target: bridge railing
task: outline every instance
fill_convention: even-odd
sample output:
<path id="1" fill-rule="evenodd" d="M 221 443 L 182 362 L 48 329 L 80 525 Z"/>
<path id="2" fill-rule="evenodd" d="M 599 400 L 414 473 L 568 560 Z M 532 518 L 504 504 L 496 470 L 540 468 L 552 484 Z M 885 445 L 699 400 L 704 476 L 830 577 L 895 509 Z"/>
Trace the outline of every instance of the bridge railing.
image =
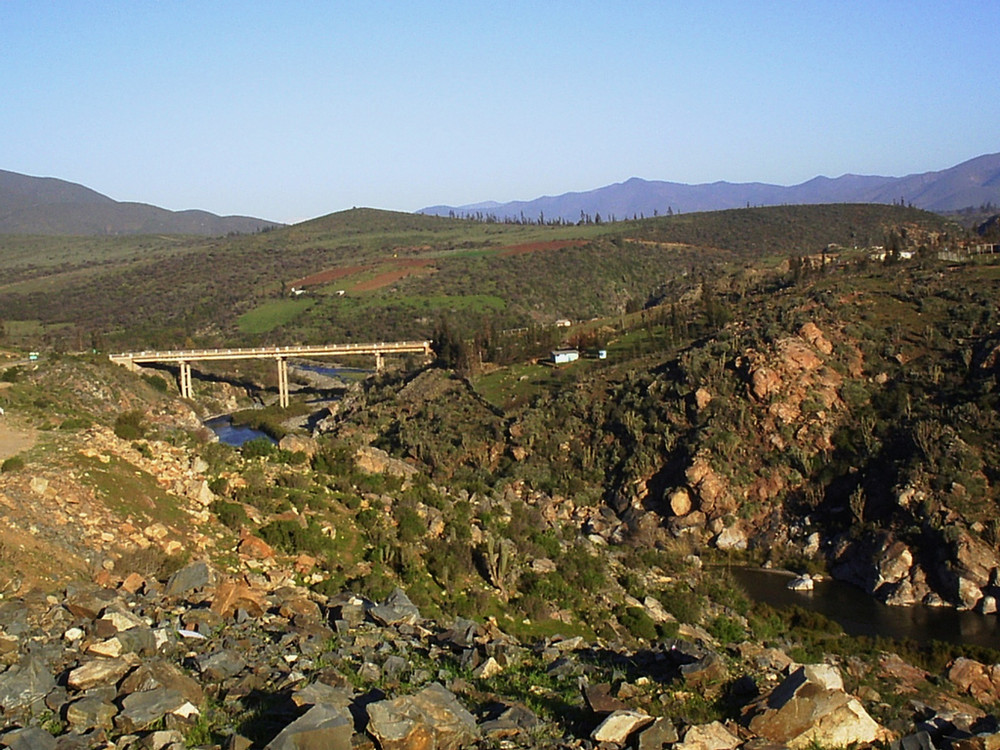
<path id="1" fill-rule="evenodd" d="M 364 344 L 298 345 L 248 348 L 204 349 L 129 352 L 108 355 L 111 361 L 134 370 L 137 364 L 162 363 L 180 363 L 180 388 L 182 397 L 191 398 L 193 394 L 191 380 L 191 361 L 262 358 L 275 358 L 278 363 L 279 404 L 283 407 L 289 406 L 287 359 L 291 356 L 375 355 L 376 371 L 382 370 L 383 355 L 394 353 L 420 353 L 430 356 L 432 341 L 383 342 Z"/>

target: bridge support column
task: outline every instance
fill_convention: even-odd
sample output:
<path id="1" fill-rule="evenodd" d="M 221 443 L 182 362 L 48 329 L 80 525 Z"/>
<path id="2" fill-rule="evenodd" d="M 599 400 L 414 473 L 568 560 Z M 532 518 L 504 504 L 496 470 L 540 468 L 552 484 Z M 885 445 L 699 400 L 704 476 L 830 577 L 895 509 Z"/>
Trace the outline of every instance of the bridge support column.
<path id="1" fill-rule="evenodd" d="M 277 357 L 278 379 L 279 403 L 280 408 L 287 408 L 290 402 L 289 395 L 288 367 L 286 358 Z"/>
<path id="2" fill-rule="evenodd" d="M 375 367 L 376 373 L 382 372 L 384 365 L 384 356 L 381 351 L 375 350 Z"/>
<path id="3" fill-rule="evenodd" d="M 190 362 L 181 360 L 179 363 L 179 375 L 180 393 L 181 397 L 189 399 L 193 397 L 193 392 L 191 370 Z"/>

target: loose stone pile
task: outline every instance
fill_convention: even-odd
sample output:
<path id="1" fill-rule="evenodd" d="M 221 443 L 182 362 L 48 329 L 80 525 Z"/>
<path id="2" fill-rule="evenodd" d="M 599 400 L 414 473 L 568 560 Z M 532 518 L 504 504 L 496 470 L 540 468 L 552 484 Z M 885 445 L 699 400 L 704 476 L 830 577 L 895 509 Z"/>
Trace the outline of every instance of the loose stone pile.
<path id="1" fill-rule="evenodd" d="M 187 747 L 283 750 L 314 748 L 392 750 L 450 750 L 454 748 L 612 748 L 716 750 L 868 744 L 892 738 L 845 689 L 840 673 L 831 665 L 796 666 L 783 653 L 744 643 L 738 656 L 761 667 L 760 679 L 733 679 L 725 656 L 703 644 L 671 639 L 638 651 L 571 638 L 550 638 L 528 647 L 487 621 L 486 625 L 458 618 L 447 627 L 425 618 L 401 589 L 379 602 L 347 591 L 329 599 L 296 585 L 284 573 L 225 579 L 206 562 L 196 562 L 160 582 L 132 575 L 110 588 L 93 583 L 70 585 L 61 596 L 34 594 L 0 603 L 0 706 L 3 722 L 0 745 L 17 750 L 72 750 L 94 748 L 177 750 Z M 928 711 L 901 744 L 904 750 L 951 746 L 965 750 L 988 750 L 1000 744 L 995 718 Z M 678 691 L 713 696 L 724 683 L 743 706 L 741 721 L 698 723 L 651 713 L 650 700 Z M 992 697 L 996 670 L 965 659 L 952 666 L 954 682 Z"/>

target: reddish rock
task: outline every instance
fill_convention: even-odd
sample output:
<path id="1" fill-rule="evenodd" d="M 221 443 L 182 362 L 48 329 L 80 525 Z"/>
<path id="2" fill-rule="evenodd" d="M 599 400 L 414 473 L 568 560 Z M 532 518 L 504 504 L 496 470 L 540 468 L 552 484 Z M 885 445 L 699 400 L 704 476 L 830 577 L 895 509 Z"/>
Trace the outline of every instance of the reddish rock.
<path id="1" fill-rule="evenodd" d="M 600 714 L 609 714 L 615 711 L 622 710 L 627 708 L 626 704 L 611 695 L 611 685 L 606 683 L 585 686 L 583 690 L 583 695 L 591 711 Z"/>
<path id="2" fill-rule="evenodd" d="M 254 589 L 245 583 L 230 581 L 225 581 L 217 587 L 211 603 L 211 610 L 222 617 L 231 617 L 238 609 L 242 609 L 252 616 L 258 617 L 267 610 L 268 604 L 265 593 Z"/>
<path id="3" fill-rule="evenodd" d="M 986 665 L 968 658 L 960 657 L 954 661 L 948 671 L 947 678 L 957 687 L 979 701 L 985 703 L 1000 700 L 1000 665 Z"/>
<path id="4" fill-rule="evenodd" d="M 832 353 L 832 344 L 825 337 L 821 330 L 813 322 L 807 322 L 800 329 L 799 334 L 807 341 L 822 353 L 828 355 Z"/>
<path id="5" fill-rule="evenodd" d="M 120 585 L 120 588 L 130 594 L 134 594 L 143 588 L 146 582 L 144 577 L 138 573 L 131 573 L 124 579 Z"/>
<path id="6" fill-rule="evenodd" d="M 241 554 L 251 558 L 260 560 L 272 558 L 276 555 L 273 548 L 260 538 L 245 531 L 241 535 L 241 540 L 238 547 L 238 552 Z"/>
<path id="7" fill-rule="evenodd" d="M 294 563 L 294 567 L 297 573 L 304 575 L 312 571 L 318 562 L 316 558 L 302 552 L 296 559 Z"/>

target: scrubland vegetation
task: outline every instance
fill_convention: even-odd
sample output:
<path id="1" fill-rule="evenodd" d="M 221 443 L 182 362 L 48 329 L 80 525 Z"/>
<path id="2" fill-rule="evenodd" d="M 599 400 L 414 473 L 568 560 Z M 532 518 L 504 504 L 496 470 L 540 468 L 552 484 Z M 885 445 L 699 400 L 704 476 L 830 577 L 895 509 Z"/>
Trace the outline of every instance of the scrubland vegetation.
<path id="1" fill-rule="evenodd" d="M 45 435 L 40 448 L 3 464 L 4 473 L 19 475 L 42 461 L 70 461 L 57 450 L 78 434 L 103 426 L 135 451 L 134 461 L 153 460 L 156 441 L 181 447 L 204 464 L 217 563 L 236 573 L 238 541 L 251 534 L 299 570 L 299 582 L 327 598 L 349 589 L 377 601 L 401 586 L 426 617 L 488 621 L 525 642 L 561 636 L 642 648 L 671 638 L 702 639 L 726 655 L 727 671 L 702 691 L 644 688 L 634 700 L 652 715 L 683 716 L 688 723 L 738 718 L 740 679 L 755 672 L 736 645 L 748 641 L 783 650 L 796 661 L 852 664 L 847 687 L 875 692 L 877 720 L 903 727 L 907 708 L 894 696 L 893 677 L 873 666 L 889 651 L 935 675 L 960 654 L 996 663 L 1000 654 L 967 645 L 897 643 L 846 636 L 836 624 L 805 610 L 775 610 L 748 600 L 725 571 L 732 564 L 763 564 L 841 577 L 888 601 L 933 596 L 953 606 L 979 606 L 998 584 L 988 572 L 1000 553 L 1000 324 L 1000 266 L 993 255 L 943 262 L 937 253 L 961 249 L 964 231 L 939 217 L 899 206 L 817 206 L 741 210 L 584 226 L 518 226 L 356 211 L 261 235 L 220 240 L 144 240 L 127 251 L 114 240 L 102 257 L 89 240 L 13 239 L 0 292 L 8 345 L 45 348 L 44 363 L 6 368 L 0 403 Z M 187 421 L 167 373 L 133 376 L 94 355 L 60 355 L 59 350 L 382 340 L 433 336 L 438 358 L 431 366 L 411 361 L 353 386 L 303 434 L 312 407 L 300 398 L 289 413 L 273 407 L 243 414 L 282 443 L 256 439 L 236 450 L 210 441 Z M 580 721 L 577 702 L 536 653 L 488 687 L 455 663 L 440 666 L 466 678 L 467 699 L 489 687 L 568 727 Z M 176 515 L 143 470 L 94 460 L 74 467 L 122 518 L 157 520 L 137 497 Z M 246 373 L 230 381 L 222 373 L 195 384 L 195 404 L 248 403 L 243 387 L 267 401 L 267 384 Z M 598 650 L 584 657 L 594 681 L 635 680 Z M 585 356 L 565 368 L 546 364 L 549 349 L 578 346 Z M 358 688 L 376 687 L 359 665 L 343 664 Z M 399 272 L 385 286 L 357 289 L 388 269 Z M 904 574 L 888 570 L 902 550 L 908 555 Z M 927 680 L 916 691 L 925 698 L 937 689 Z"/>

